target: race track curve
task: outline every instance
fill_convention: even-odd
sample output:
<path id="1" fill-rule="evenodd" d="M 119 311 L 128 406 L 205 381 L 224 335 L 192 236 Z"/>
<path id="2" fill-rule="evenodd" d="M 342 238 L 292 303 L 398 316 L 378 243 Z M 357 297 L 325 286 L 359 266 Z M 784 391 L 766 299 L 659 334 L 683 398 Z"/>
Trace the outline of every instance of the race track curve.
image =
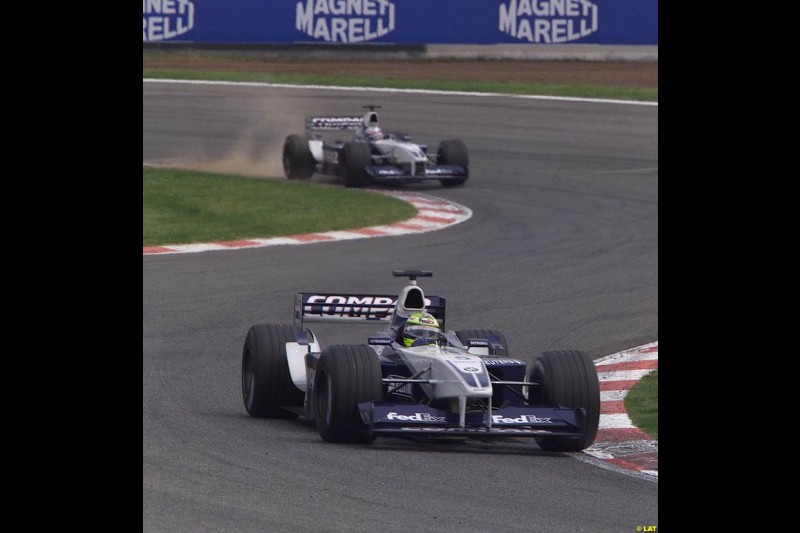
<path id="1" fill-rule="evenodd" d="M 491 97 L 151 83 L 143 82 L 143 161 L 278 176 L 278 157 L 285 134 L 301 132 L 305 115 L 360 113 L 362 104 L 380 104 L 384 130 L 403 130 L 434 150 L 441 139 L 460 138 L 470 147 L 471 177 L 463 188 L 445 189 L 435 184 L 410 186 L 406 189 L 448 199 L 470 208 L 474 215 L 464 223 L 424 234 L 303 245 L 143 257 L 143 531 L 442 532 L 627 532 L 658 524 L 658 481 L 602 467 L 584 454 L 543 453 L 532 440 L 487 443 L 427 444 L 385 438 L 369 446 L 325 444 L 307 421 L 256 420 L 247 415 L 241 400 L 240 357 L 247 328 L 258 322 L 291 322 L 294 291 L 395 292 L 402 284 L 390 275 L 393 269 L 430 269 L 435 277 L 422 281 L 426 293 L 447 297 L 448 329 L 494 328 L 505 332 L 512 356 L 529 361 L 538 352 L 554 349 L 581 349 L 596 358 L 658 340 L 658 107 L 650 106 Z M 325 345 L 356 342 L 377 328 L 320 324 L 312 327 Z M 335 181 L 317 177 L 311 181 L 324 185 Z"/>

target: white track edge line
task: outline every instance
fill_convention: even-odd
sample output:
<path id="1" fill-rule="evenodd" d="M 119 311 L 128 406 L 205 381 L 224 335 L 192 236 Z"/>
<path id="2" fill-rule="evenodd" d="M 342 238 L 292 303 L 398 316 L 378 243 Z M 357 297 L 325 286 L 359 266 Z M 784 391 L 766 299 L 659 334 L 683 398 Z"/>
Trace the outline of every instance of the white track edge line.
<path id="1" fill-rule="evenodd" d="M 212 80 L 192 80 L 143 78 L 143 83 L 155 83 L 230 86 L 276 88 L 307 89 L 342 91 L 380 92 L 452 96 L 499 97 L 504 97 L 520 99 L 543 100 L 594 103 L 604 103 L 658 107 L 658 102 L 606 99 L 596 98 L 565 97 L 540 95 L 526 95 L 502 93 L 457 91 L 421 89 L 388 88 L 376 87 L 309 85 L 259 82 L 216 81 Z"/>

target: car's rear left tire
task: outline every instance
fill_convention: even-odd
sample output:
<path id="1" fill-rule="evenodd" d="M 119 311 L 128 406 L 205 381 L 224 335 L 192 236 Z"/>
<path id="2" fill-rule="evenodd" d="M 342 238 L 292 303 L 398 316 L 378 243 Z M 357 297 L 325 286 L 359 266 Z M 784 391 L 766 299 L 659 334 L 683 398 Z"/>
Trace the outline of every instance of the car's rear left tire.
<path id="1" fill-rule="evenodd" d="M 250 415 L 257 418 L 296 418 L 298 414 L 284 409 L 284 407 L 303 407 L 306 394 L 295 386 L 290 375 L 286 353 L 286 343 L 295 341 L 291 325 L 259 324 L 251 327 L 247 334 L 243 349 L 242 360 L 242 389 L 244 405 Z"/>
<path id="2" fill-rule="evenodd" d="M 541 353 L 532 363 L 528 381 L 540 383 L 539 400 L 549 404 L 556 404 L 569 408 L 585 410 L 582 435 L 575 437 L 553 436 L 535 436 L 536 443 L 545 451 L 576 452 L 591 446 L 596 437 L 599 425 L 600 405 L 599 380 L 593 360 L 585 353 L 578 351 L 553 351 Z"/>
<path id="3" fill-rule="evenodd" d="M 324 349 L 318 362 L 314 377 L 314 409 L 316 426 L 320 435 L 325 441 L 335 443 L 345 442 L 366 444 L 374 441 L 375 437 L 361 418 L 357 406 L 359 402 L 380 402 L 383 398 L 383 388 L 380 364 L 377 354 L 367 345 L 334 345 Z"/>
<path id="4" fill-rule="evenodd" d="M 310 150 L 307 140 L 298 135 L 294 134 L 287 137 L 284 144 L 282 161 L 285 175 L 289 179 L 308 179 L 315 173 L 316 167 L 316 162 Z"/>
<path id="5" fill-rule="evenodd" d="M 441 179 L 440 182 L 443 186 L 448 187 L 459 186 L 464 184 L 468 178 L 469 160 L 467 147 L 463 141 L 456 139 L 451 140 L 442 140 L 437 151 L 437 164 L 444 165 L 457 165 L 466 167 L 467 171 L 467 175 L 462 178 L 452 179 Z"/>

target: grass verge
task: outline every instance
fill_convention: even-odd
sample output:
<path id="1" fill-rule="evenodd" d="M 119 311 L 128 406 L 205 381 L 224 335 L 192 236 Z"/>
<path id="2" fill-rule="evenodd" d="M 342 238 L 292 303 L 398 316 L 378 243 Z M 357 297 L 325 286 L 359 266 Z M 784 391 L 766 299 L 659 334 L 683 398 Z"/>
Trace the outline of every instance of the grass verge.
<path id="1" fill-rule="evenodd" d="M 416 215 L 416 209 L 407 203 L 390 197 L 365 191 L 302 182 L 258 179 L 183 170 L 143 167 L 143 246 L 220 241 L 251 238 L 262 238 L 338 230 L 387 224 L 410 218 Z"/>
<path id="2" fill-rule="evenodd" d="M 175 69 L 144 69 L 142 78 L 252 82 L 355 87 L 398 88 L 449 91 L 477 92 L 591 98 L 643 101 L 658 101 L 658 88 L 636 88 L 576 85 L 517 84 L 513 83 L 439 80 L 414 80 L 371 78 L 302 74 L 237 72 L 223 71 L 202 71 Z"/>
<path id="3" fill-rule="evenodd" d="M 657 441 L 658 439 L 658 370 L 654 370 L 643 377 L 625 397 L 625 407 L 629 417 L 635 425 L 649 434 Z"/>

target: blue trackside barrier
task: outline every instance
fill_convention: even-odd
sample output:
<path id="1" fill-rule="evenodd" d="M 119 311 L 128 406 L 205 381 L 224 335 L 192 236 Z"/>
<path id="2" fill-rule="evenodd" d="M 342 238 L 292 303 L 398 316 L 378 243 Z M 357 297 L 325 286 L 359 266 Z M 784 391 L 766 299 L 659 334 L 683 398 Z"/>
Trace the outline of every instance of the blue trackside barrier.
<path id="1" fill-rule="evenodd" d="M 360 44 L 561 44 L 658 45 L 658 0 L 143 0 L 143 43 L 166 42 L 218 44 Z"/>

